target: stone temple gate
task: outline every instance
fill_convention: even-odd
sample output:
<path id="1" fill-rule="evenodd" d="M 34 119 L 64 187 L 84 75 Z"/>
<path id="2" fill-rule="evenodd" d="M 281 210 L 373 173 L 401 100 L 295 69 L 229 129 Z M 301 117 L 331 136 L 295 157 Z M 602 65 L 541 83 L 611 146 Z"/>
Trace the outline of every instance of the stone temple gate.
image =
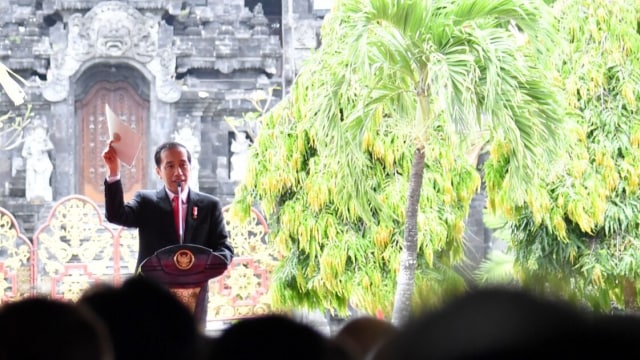
<path id="1" fill-rule="evenodd" d="M 0 128 L 0 267 L 0 304 L 36 294 L 73 300 L 90 285 L 99 282 L 118 284 L 133 273 L 138 236 L 134 230 L 116 227 L 103 220 L 103 182 L 106 172 L 100 155 L 108 139 L 105 104 L 144 139 L 132 167 L 121 167 L 126 199 L 138 189 L 162 186 L 154 171 L 153 151 L 161 142 L 174 139 L 189 147 L 193 157 L 191 186 L 220 198 L 225 206 L 231 202 L 237 181 L 241 179 L 243 155 L 257 131 L 257 125 L 245 120 L 245 114 L 257 111 L 255 102 L 275 105 L 285 94 L 305 56 L 319 45 L 319 30 L 325 10 L 314 6 L 314 0 L 263 1 L 249 0 L 139 0 L 117 1 L 83 0 L 0 0 L 0 62 L 25 80 L 26 104 L 17 107 L 0 90 L 0 114 L 9 114 L 9 120 L 26 120 L 26 126 L 13 129 Z M 236 319 L 268 311 L 269 274 L 278 257 L 264 240 L 269 228 L 256 209 L 246 225 L 226 221 L 237 256 L 224 276 L 210 282 L 209 320 Z"/>
<path id="2" fill-rule="evenodd" d="M 106 103 L 123 120 L 143 136 L 143 144 L 132 168 L 122 167 L 126 196 L 141 188 L 154 188 L 162 185 L 154 172 L 153 149 L 163 141 L 175 139 L 185 143 L 195 155 L 197 176 L 195 187 L 219 197 L 226 205 L 231 201 L 239 172 L 232 145 L 237 140 L 250 140 L 256 133 L 256 125 L 243 120 L 246 113 L 256 111 L 253 100 L 269 98 L 272 105 L 285 95 L 301 62 L 311 49 L 319 45 L 319 30 L 324 10 L 314 7 L 314 1 L 197 0 L 193 1 L 161 0 L 100 1 L 96 0 L 0 0 L 0 62 L 25 79 L 26 104 L 16 108 L 4 94 L 0 94 L 0 114 L 10 113 L 10 117 L 34 119 L 14 137 L 15 133 L 0 132 L 5 148 L 0 153 L 0 180 L 4 190 L 0 192 L 0 205 L 13 213 L 27 236 L 32 236 L 37 223 L 41 222 L 55 201 L 70 195 L 82 195 L 101 205 L 105 170 L 100 156 L 108 138 L 104 109 Z M 46 151 L 53 169 L 49 178 L 50 196 L 28 198 L 26 194 L 24 139 L 35 124 L 45 129 L 51 145 Z"/>

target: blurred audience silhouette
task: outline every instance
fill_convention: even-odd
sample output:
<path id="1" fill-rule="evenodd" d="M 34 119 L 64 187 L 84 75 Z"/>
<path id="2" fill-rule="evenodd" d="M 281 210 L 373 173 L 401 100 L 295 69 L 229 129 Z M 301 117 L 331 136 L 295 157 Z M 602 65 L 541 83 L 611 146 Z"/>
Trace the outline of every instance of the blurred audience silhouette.
<path id="1" fill-rule="evenodd" d="M 116 360 L 137 359 L 174 359 L 186 360 L 199 359 L 205 340 L 197 325 L 193 315 L 182 302 L 163 286 L 142 276 L 135 276 L 125 280 L 119 288 L 106 285 L 99 285 L 89 289 L 78 299 L 78 304 L 90 308 L 105 323 L 113 343 Z"/>
<path id="2" fill-rule="evenodd" d="M 110 360 L 114 358 L 108 334 L 102 322 L 92 313 L 70 302 L 66 302 L 39 297 L 32 297 L 4 304 L 0 308 L 0 359 L 7 360 L 39 360 L 50 359 L 83 360 L 91 359 L 98 360 Z"/>
<path id="3" fill-rule="evenodd" d="M 214 336 L 200 332 L 192 312 L 165 287 L 141 276 L 128 278 L 120 287 L 107 284 L 97 284 L 86 290 L 76 304 L 37 297 L 26 298 L 0 306 L 0 359 L 32 360 L 47 359 L 75 359 L 120 360 L 136 359 L 173 360 L 251 360 L 263 358 L 319 360 L 432 360 L 568 358 L 640 358 L 640 317 L 635 314 L 608 314 L 589 311 L 564 301 L 537 296 L 517 288 L 478 288 L 452 299 L 439 308 L 418 314 L 402 327 L 371 316 L 359 316 L 348 319 L 335 335 L 325 335 L 311 325 L 284 314 L 270 314 L 238 320 Z"/>
<path id="4" fill-rule="evenodd" d="M 616 316 L 592 313 L 566 302 L 534 295 L 523 290 L 497 287 L 476 289 L 450 301 L 440 309 L 422 314 L 408 323 L 396 336 L 376 353 L 373 360 L 462 359 L 599 358 L 634 355 L 640 353 L 635 344 L 640 340 L 640 323 L 635 316 Z"/>
<path id="5" fill-rule="evenodd" d="M 354 359 L 359 359 L 364 360 L 372 356 L 381 345 L 398 333 L 399 329 L 389 321 L 365 315 L 356 317 L 348 320 L 346 322 L 333 337 L 334 341 L 351 354 Z"/>
<path id="6" fill-rule="evenodd" d="M 252 360 L 264 358 L 268 359 L 291 360 L 297 359 L 314 360 L 351 360 L 349 354 L 339 345 L 333 342 L 326 336 L 310 326 L 285 315 L 277 314 L 270 314 L 257 317 L 243 319 L 225 329 L 215 342 L 209 359 L 226 360 Z"/>

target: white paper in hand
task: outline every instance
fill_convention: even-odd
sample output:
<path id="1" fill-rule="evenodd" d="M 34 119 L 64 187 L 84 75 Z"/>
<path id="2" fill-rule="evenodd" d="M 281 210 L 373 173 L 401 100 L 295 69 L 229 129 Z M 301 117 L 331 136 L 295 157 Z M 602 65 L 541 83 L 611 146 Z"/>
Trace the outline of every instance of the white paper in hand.
<path id="1" fill-rule="evenodd" d="M 119 141 L 113 143 L 112 146 L 116 150 L 118 158 L 128 167 L 132 167 L 141 145 L 141 136 L 136 133 L 115 114 L 108 105 L 105 105 L 105 110 L 109 134 L 111 139 L 115 140 L 119 139 Z"/>

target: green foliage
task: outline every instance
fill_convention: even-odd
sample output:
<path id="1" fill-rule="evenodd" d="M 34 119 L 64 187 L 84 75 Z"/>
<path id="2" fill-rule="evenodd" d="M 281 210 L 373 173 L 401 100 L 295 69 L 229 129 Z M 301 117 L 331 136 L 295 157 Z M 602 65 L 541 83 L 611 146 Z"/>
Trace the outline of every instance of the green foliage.
<path id="1" fill-rule="evenodd" d="M 605 0 L 555 1 L 554 7 L 558 15 L 558 32 L 566 37 L 566 45 L 556 59 L 569 111 L 568 116 L 577 123 L 567 140 L 572 148 L 565 157 L 542 170 L 547 181 L 524 206 L 508 204 L 508 193 L 499 189 L 507 157 L 495 155 L 487 165 L 487 181 L 490 185 L 493 207 L 503 212 L 509 220 L 516 266 L 524 285 L 546 291 L 550 289 L 576 301 L 586 302 L 598 309 L 607 309 L 611 303 L 637 307 L 636 298 L 624 299 L 622 295 L 626 281 L 636 279 L 640 274 L 640 248 L 638 242 L 640 238 L 640 117 L 637 100 L 640 94 L 640 37 L 638 30 L 640 3 L 634 0 L 609 1 Z"/>
<path id="2" fill-rule="evenodd" d="M 401 264 L 401 251 L 416 243 L 416 261 L 414 305 L 435 306 L 446 297 L 464 289 L 464 282 L 452 269 L 463 257 L 463 234 L 468 205 L 479 184 L 479 175 L 464 155 L 478 134 L 490 134 L 495 170 L 488 184 L 502 192 L 496 207 L 509 203 L 513 209 L 544 193 L 538 174 L 563 147 L 565 128 L 554 82 L 553 56 L 542 62 L 540 56 L 558 48 L 549 10 L 539 1 L 459 0 L 455 1 L 340 0 L 322 24 L 323 47 L 310 57 L 292 87 L 290 96 L 262 117 L 262 127 L 254 145 L 246 179 L 238 188 L 234 208 L 246 214 L 250 205 L 259 202 L 271 224 L 271 240 L 285 256 L 274 277 L 274 306 L 329 309 L 346 312 L 347 302 L 367 312 L 390 312 L 398 278 L 413 281 L 413 276 L 397 276 L 411 260 Z M 419 170 L 424 166 L 423 179 L 418 184 L 408 181 L 414 165 Z M 410 183 L 420 187 L 420 195 L 408 197 Z M 413 164 L 413 153 L 424 153 L 424 164 Z M 409 223 L 406 214 L 414 214 L 417 209 L 416 224 Z M 414 225 L 418 235 L 412 238 Z"/>
<path id="3" fill-rule="evenodd" d="M 321 95 L 308 84 L 316 80 L 311 67 L 306 67 L 297 83 L 309 86 L 297 85 L 293 92 L 301 101 L 285 100 L 263 118 L 263 125 L 252 150 L 252 158 L 245 181 L 239 186 L 234 207 L 246 213 L 250 204 L 260 201 L 272 228 L 270 239 L 285 256 L 274 274 L 274 307 L 290 308 L 333 309 L 345 314 L 348 302 L 364 311 L 390 313 L 394 293 L 406 199 L 407 183 L 411 152 L 402 139 L 389 132 L 387 119 L 382 118 L 359 138 L 350 138 L 338 113 L 324 121 L 306 116 L 304 99 L 313 99 Z M 432 142 L 419 223 L 419 238 L 432 241 L 420 241 L 420 261 L 422 269 L 428 269 L 439 263 L 452 265 L 462 257 L 461 237 L 467 210 L 466 206 L 478 185 L 478 175 L 467 161 L 458 161 L 463 155 L 460 150 L 447 145 L 445 136 Z M 423 271 L 416 281 L 430 284 L 434 276 L 432 272 Z M 354 106 L 342 100 L 342 108 Z"/>
<path id="4" fill-rule="evenodd" d="M 348 302 L 365 311 L 390 313 L 400 264 L 408 204 L 416 200 L 407 196 L 415 149 L 425 154 L 424 173 L 417 205 L 417 237 L 405 239 L 417 243 L 415 278 L 414 305 L 435 305 L 450 294 L 463 290 L 464 282 L 451 268 L 463 258 L 462 239 L 469 201 L 479 185 L 479 176 L 465 155 L 470 138 L 486 131 L 492 138 L 496 171 L 490 185 L 501 188 L 518 206 L 542 193 L 536 171 L 551 162 L 546 159 L 563 150 L 564 127 L 553 81 L 552 57 L 542 62 L 537 56 L 558 48 L 549 26 L 552 22 L 548 9 L 540 1 L 434 1 L 346 0 L 338 2 L 323 24 L 321 49 L 310 57 L 292 87 L 290 96 L 262 117 L 262 127 L 254 145 L 246 179 L 237 190 L 234 207 L 238 213 L 247 213 L 250 205 L 259 202 L 271 224 L 271 240 L 285 256 L 274 277 L 274 306 L 345 310 Z M 495 204 L 507 204 L 505 198 Z"/>
<path id="5" fill-rule="evenodd" d="M 493 251 L 488 254 L 486 259 L 482 262 L 476 271 L 475 276 L 479 284 L 487 285 L 498 284 L 496 285 L 514 284 L 516 281 L 515 275 L 513 271 L 513 256 L 507 253 L 500 251 Z"/>

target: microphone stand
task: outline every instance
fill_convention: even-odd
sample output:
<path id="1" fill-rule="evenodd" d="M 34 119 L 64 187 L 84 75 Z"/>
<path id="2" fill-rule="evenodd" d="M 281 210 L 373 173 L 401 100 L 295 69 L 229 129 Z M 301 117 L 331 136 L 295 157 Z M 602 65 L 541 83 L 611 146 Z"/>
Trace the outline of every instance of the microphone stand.
<path id="1" fill-rule="evenodd" d="M 177 185 L 178 189 L 178 205 L 179 227 L 179 240 L 180 244 L 183 244 L 184 232 L 184 225 L 183 216 L 182 211 L 183 213 L 182 198 L 182 183 L 178 181 Z"/>

